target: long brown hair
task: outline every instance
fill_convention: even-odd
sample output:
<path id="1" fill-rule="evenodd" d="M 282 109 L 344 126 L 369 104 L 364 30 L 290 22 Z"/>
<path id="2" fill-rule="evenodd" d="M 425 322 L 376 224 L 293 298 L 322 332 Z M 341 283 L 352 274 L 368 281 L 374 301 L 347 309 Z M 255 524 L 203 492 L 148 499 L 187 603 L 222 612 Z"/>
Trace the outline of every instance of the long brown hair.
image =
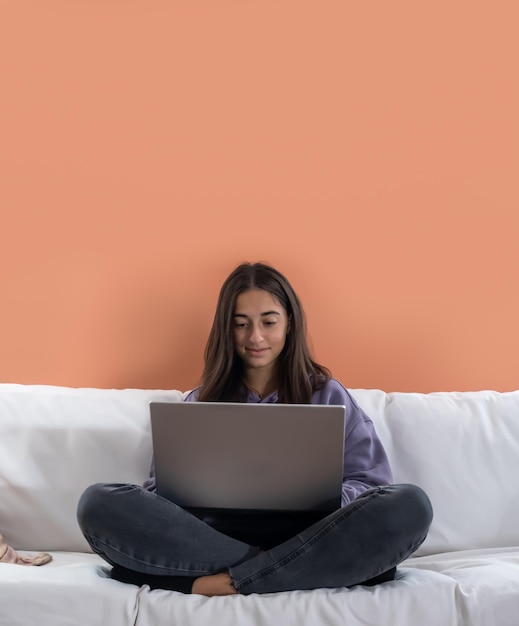
<path id="1" fill-rule="evenodd" d="M 327 368 L 314 361 L 307 343 L 305 315 L 300 301 L 287 279 L 278 271 L 272 267 L 261 263 L 243 263 L 234 270 L 225 281 L 220 291 L 214 318 L 205 351 L 205 364 L 198 397 L 200 401 L 239 401 L 244 399 L 241 393 L 243 389 L 243 364 L 234 347 L 233 318 L 237 297 L 242 293 L 251 289 L 262 289 L 274 296 L 284 308 L 290 320 L 290 327 L 283 350 L 278 359 L 279 401 L 286 403 L 310 403 L 313 393 L 330 379 L 331 373 Z"/>

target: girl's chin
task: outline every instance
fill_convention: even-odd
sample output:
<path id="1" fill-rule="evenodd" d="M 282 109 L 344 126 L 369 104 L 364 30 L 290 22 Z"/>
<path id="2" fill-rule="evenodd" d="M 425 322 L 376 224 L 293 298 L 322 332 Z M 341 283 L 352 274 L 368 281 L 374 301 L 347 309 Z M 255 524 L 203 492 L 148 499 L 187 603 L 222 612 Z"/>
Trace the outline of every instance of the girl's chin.
<path id="1" fill-rule="evenodd" d="M 251 359 L 252 358 L 248 358 L 244 360 L 244 362 L 248 367 L 253 368 L 263 367 L 271 365 L 271 362 L 266 359 L 259 359 L 255 358 Z"/>
<path id="2" fill-rule="evenodd" d="M 243 361 L 245 368 L 253 370 L 256 369 L 264 369 L 268 370 L 273 369 L 275 365 L 275 361 L 270 358 L 259 359 L 257 358 L 244 358 Z"/>

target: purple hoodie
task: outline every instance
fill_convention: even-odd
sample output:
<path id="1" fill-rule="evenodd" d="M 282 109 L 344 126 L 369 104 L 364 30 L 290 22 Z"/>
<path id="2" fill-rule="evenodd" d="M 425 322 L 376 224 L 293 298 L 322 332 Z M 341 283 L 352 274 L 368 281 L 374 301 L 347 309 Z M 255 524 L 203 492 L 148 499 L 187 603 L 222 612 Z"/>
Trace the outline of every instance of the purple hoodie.
<path id="1" fill-rule="evenodd" d="M 342 496 L 342 506 L 346 505 L 365 491 L 373 487 L 392 483 L 392 474 L 385 451 L 376 433 L 372 422 L 341 383 L 334 379 L 330 379 L 326 385 L 315 393 L 312 398 L 312 404 L 342 405 L 346 406 L 345 417 L 345 437 Z M 278 401 L 277 391 L 262 399 L 253 392 L 247 390 L 245 401 L 251 403 L 274 403 Z M 151 473 L 144 486 L 147 490 L 155 491 L 155 481 L 154 468 L 152 463 Z M 188 402 L 198 401 L 198 388 L 189 393 L 184 401 Z"/>

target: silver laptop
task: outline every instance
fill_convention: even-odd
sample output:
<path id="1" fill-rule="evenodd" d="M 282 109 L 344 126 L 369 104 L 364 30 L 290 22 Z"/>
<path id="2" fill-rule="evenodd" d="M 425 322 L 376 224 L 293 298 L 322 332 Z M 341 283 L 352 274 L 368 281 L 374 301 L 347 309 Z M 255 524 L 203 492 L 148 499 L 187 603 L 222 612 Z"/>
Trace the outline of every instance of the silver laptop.
<path id="1" fill-rule="evenodd" d="M 345 407 L 333 405 L 303 405 L 268 403 L 178 403 L 150 402 L 150 410 L 157 488 L 157 493 L 186 508 L 297 511 L 332 511 L 340 506 L 343 469 Z"/>

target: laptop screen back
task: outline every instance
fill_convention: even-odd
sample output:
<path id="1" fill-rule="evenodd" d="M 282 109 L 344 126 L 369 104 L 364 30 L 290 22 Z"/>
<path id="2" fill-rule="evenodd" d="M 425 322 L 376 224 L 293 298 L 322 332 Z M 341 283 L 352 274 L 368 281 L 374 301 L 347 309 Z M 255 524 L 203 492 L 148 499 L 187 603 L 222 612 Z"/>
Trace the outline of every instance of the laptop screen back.
<path id="1" fill-rule="evenodd" d="M 150 408 L 157 487 L 157 493 L 186 508 L 275 510 L 282 511 L 332 511 L 340 506 L 343 471 L 344 427 L 345 406 L 315 405 L 216 403 L 171 403 L 151 402 Z"/>

